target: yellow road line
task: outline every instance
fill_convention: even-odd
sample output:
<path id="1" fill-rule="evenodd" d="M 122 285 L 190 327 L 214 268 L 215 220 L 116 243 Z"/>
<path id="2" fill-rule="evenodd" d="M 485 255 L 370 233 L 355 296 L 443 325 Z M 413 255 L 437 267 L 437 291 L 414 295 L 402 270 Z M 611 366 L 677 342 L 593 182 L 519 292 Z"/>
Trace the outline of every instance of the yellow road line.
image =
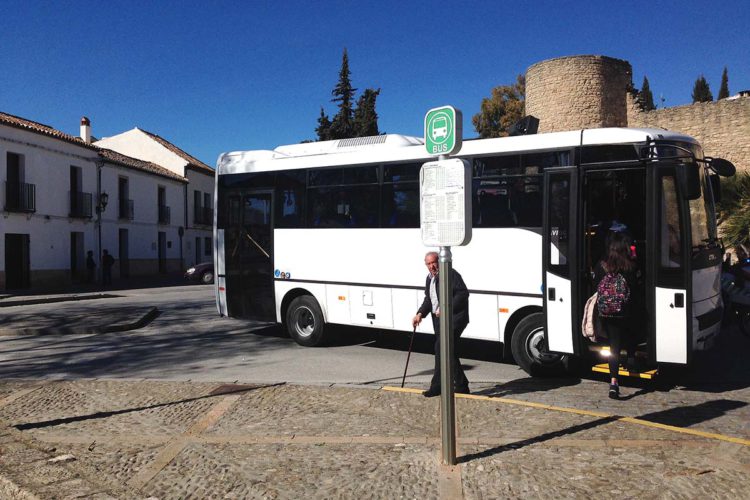
<path id="1" fill-rule="evenodd" d="M 656 428 L 668 431 L 674 432 L 739 444 L 746 446 L 750 446 L 750 440 L 692 429 L 653 422 L 647 420 L 631 417 L 626 417 L 599 412 L 557 406 L 514 399 L 498 397 L 474 395 L 456 394 L 457 398 L 484 400 L 553 411 L 570 413 L 587 416 L 602 418 L 611 418 L 619 421 Z M 396 392 L 417 393 L 423 392 L 416 389 L 385 386 L 381 390 Z"/>

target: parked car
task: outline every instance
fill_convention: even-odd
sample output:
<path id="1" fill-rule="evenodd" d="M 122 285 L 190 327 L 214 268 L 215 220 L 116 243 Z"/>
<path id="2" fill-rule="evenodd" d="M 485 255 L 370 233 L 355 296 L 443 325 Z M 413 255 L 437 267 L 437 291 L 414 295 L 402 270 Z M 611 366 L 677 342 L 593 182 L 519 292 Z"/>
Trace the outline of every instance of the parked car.
<path id="1" fill-rule="evenodd" d="M 203 262 L 187 269 L 184 275 L 185 278 L 190 281 L 196 281 L 205 284 L 210 284 L 214 282 L 214 267 L 213 262 Z"/>

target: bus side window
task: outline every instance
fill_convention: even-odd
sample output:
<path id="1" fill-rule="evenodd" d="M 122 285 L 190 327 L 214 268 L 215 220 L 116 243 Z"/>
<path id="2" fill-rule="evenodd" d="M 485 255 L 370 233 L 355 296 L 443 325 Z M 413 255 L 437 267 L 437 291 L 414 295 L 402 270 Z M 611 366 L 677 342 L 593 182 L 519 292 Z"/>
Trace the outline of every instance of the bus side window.
<path id="1" fill-rule="evenodd" d="M 416 228 L 420 225 L 419 202 L 419 185 L 416 183 L 401 183 L 392 185 L 384 184 L 382 194 L 382 227 L 411 228 Z"/>
<path id="2" fill-rule="evenodd" d="M 665 176 L 661 178 L 661 184 L 662 198 L 660 220 L 660 236 L 661 240 L 660 249 L 660 263 L 662 267 L 674 268 L 678 268 L 682 266 L 681 250 L 681 243 L 677 192 L 674 177 L 670 176 Z"/>
<path id="3" fill-rule="evenodd" d="M 281 228 L 299 228 L 304 227 L 304 205 L 306 188 L 306 171 L 302 170 L 282 172 L 277 174 L 275 183 L 276 187 L 275 200 L 275 226 Z"/>

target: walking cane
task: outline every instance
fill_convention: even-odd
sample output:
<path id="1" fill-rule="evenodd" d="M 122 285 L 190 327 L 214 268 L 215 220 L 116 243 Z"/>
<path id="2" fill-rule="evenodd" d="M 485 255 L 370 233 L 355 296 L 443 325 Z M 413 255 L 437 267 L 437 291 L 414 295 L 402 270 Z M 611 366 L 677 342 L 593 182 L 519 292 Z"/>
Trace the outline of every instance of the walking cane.
<path id="1" fill-rule="evenodd" d="M 408 367 L 411 352 L 413 344 L 413 342 L 416 330 L 416 326 L 415 326 L 412 333 L 409 347 L 407 359 L 403 377 L 402 380 L 401 388 L 403 388 L 404 387 L 405 379 Z"/>

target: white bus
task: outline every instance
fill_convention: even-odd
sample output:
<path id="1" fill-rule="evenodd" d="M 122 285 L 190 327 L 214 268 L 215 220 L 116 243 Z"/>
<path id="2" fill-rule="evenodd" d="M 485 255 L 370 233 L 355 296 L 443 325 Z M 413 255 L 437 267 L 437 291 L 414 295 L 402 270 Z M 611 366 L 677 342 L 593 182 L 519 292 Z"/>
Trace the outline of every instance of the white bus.
<path id="1" fill-rule="evenodd" d="M 584 304 L 593 291 L 592 270 L 602 253 L 608 229 L 628 230 L 645 283 L 633 293 L 641 298 L 639 354 L 651 367 L 661 363 L 690 363 L 693 352 L 709 348 L 719 332 L 722 309 L 720 286 L 721 247 L 716 235 L 713 193 L 719 182 L 714 170 L 730 176 L 734 167 L 725 160 L 706 158 L 695 139 L 663 130 L 609 128 L 465 141 L 457 157 L 472 161 L 473 235 L 469 246 L 453 248 L 453 267 L 461 273 L 470 292 L 470 322 L 462 337 L 500 342 L 503 356 L 511 356 L 531 375 L 552 373 L 564 367 L 569 359 L 605 349 L 583 337 L 580 326 Z M 315 346 L 325 343 L 328 323 L 411 332 L 411 320 L 422 301 L 426 272 L 419 226 L 419 169 L 429 158 L 421 138 L 396 135 L 287 145 L 270 150 L 225 153 L 219 157 L 216 175 L 215 265 L 217 306 L 220 315 L 281 323 L 300 345 Z M 419 332 L 432 333 L 431 321 L 421 323 Z"/>

